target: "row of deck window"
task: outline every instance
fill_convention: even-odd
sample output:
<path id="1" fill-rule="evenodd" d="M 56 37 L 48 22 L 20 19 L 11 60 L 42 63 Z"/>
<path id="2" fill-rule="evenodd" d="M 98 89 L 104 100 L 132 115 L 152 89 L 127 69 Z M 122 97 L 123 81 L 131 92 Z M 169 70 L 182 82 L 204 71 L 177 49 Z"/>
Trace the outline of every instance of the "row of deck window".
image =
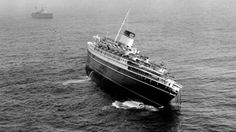
<path id="1" fill-rule="evenodd" d="M 112 54 L 100 49 L 101 48 L 96 48 L 95 46 L 95 50 L 96 50 L 104 54 L 105 55 L 107 55 L 115 59 L 120 60 L 125 62 L 125 59 L 123 59 L 117 56 Z M 132 70 L 141 74 L 144 75 L 151 77 L 151 75 L 150 74 L 138 69 L 134 68 L 132 68 Z M 132 66 L 138 67 L 139 65 L 136 63 L 131 61 L 127 61 L 127 65 L 128 64 Z M 163 83 L 165 84 L 168 82 L 166 81 L 165 80 L 160 78 L 155 78 L 159 80 L 158 81 Z"/>
<path id="2" fill-rule="evenodd" d="M 157 81 L 152 80 L 148 78 L 138 75 L 139 78 L 143 81 L 147 83 L 157 87 L 159 85 L 159 81 L 160 82 L 164 84 L 167 84 L 167 81 L 161 78 L 157 78 L 156 77 Z M 129 66 L 128 69 L 129 70 L 133 71 L 140 74 L 144 75 L 148 77 L 152 77 L 150 74 L 136 68 L 132 67 Z M 168 87 L 165 87 L 167 91 L 172 91 L 172 89 Z M 98 52 L 99 50 L 102 54 L 102 50 L 97 49 Z M 113 56 L 115 56 L 109 53 L 108 54 L 108 55 Z M 94 57 L 93 53 L 92 56 Z M 120 68 L 119 71 L 121 70 Z"/>
<path id="3" fill-rule="evenodd" d="M 163 79 L 159 78 L 157 78 L 157 81 L 152 80 L 148 78 L 141 76 L 139 76 L 141 80 L 143 80 L 145 82 L 154 86 L 158 86 L 160 84 L 157 82 L 160 82 L 164 84 L 167 84 L 167 81 Z M 145 75 L 151 77 L 151 75 L 140 70 L 132 67 L 128 67 L 128 69 L 137 73 L 139 73 L 143 75 Z M 168 87 L 164 87 L 167 89 L 165 90 L 172 91 L 172 89 Z"/>
<path id="4" fill-rule="evenodd" d="M 140 63 L 146 67 L 148 67 L 154 70 L 157 70 L 157 67 L 161 67 L 155 64 L 152 64 L 152 65 L 143 61 L 137 59 L 132 61 L 134 61 L 134 63 L 139 63 L 136 65 L 140 65 Z M 99 41 L 102 43 L 107 45 L 107 43 L 104 39 L 104 41 Z M 109 38 L 105 38 L 107 40 L 111 40 Z M 100 45 L 101 49 L 102 48 L 104 47 Z M 158 73 L 153 73 L 156 74 Z M 128 59 L 129 59 L 129 58 L 128 57 Z"/>

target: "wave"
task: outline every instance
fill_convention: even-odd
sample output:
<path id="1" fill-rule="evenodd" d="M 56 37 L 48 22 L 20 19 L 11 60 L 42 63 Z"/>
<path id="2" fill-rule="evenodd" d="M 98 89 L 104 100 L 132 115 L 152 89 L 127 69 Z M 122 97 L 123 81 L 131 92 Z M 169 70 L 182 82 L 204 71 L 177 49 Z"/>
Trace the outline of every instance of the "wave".
<path id="1" fill-rule="evenodd" d="M 87 77 L 82 77 L 82 79 L 76 79 L 68 80 L 62 83 L 64 85 L 66 85 L 74 83 L 82 83 L 86 82 L 90 80 L 90 78 L 86 76 Z"/>

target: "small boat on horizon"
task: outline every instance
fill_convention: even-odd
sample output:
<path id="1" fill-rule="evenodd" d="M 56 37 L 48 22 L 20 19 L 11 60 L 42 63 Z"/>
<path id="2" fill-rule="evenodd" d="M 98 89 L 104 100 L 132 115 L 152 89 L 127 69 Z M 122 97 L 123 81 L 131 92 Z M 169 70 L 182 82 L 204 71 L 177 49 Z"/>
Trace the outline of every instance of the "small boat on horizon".
<path id="1" fill-rule="evenodd" d="M 32 18 L 41 19 L 52 19 L 53 17 L 53 13 L 49 13 L 48 11 L 43 8 L 41 8 L 41 10 L 34 12 L 31 14 Z"/>

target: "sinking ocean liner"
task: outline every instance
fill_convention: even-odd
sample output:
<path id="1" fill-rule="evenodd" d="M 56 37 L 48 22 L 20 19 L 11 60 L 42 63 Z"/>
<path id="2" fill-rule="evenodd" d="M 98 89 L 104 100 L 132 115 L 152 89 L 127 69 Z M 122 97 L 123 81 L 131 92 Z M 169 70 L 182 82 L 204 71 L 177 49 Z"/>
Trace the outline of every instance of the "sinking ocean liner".
<path id="1" fill-rule="evenodd" d="M 178 83 L 169 77 L 167 70 L 163 65 L 154 63 L 149 60 L 149 57 L 143 55 L 135 48 L 133 46 L 135 35 L 132 31 L 125 30 L 122 35 L 119 35 L 125 22 L 128 12 L 121 26 L 115 39 L 107 38 L 108 37 L 100 38 L 98 35 L 94 37 L 94 42 L 88 42 L 87 54 L 86 71 L 87 75 L 90 75 L 91 73 L 95 73 L 99 75 L 100 80 L 105 80 L 117 86 L 122 89 L 124 89 L 128 92 L 136 96 L 143 102 L 157 106 L 164 106 L 169 105 L 172 99 L 176 97 L 179 97 L 182 86 Z"/>

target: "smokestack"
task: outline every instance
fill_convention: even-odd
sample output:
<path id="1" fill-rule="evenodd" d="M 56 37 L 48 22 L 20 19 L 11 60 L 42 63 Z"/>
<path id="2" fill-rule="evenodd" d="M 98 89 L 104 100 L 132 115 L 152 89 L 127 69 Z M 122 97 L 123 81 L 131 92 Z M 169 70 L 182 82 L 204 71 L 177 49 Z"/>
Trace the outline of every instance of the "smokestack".
<path id="1" fill-rule="evenodd" d="M 121 35 L 119 42 L 123 43 L 124 44 L 129 47 L 132 47 L 134 40 L 135 34 L 127 30 L 125 30 L 123 34 L 124 35 Z"/>

